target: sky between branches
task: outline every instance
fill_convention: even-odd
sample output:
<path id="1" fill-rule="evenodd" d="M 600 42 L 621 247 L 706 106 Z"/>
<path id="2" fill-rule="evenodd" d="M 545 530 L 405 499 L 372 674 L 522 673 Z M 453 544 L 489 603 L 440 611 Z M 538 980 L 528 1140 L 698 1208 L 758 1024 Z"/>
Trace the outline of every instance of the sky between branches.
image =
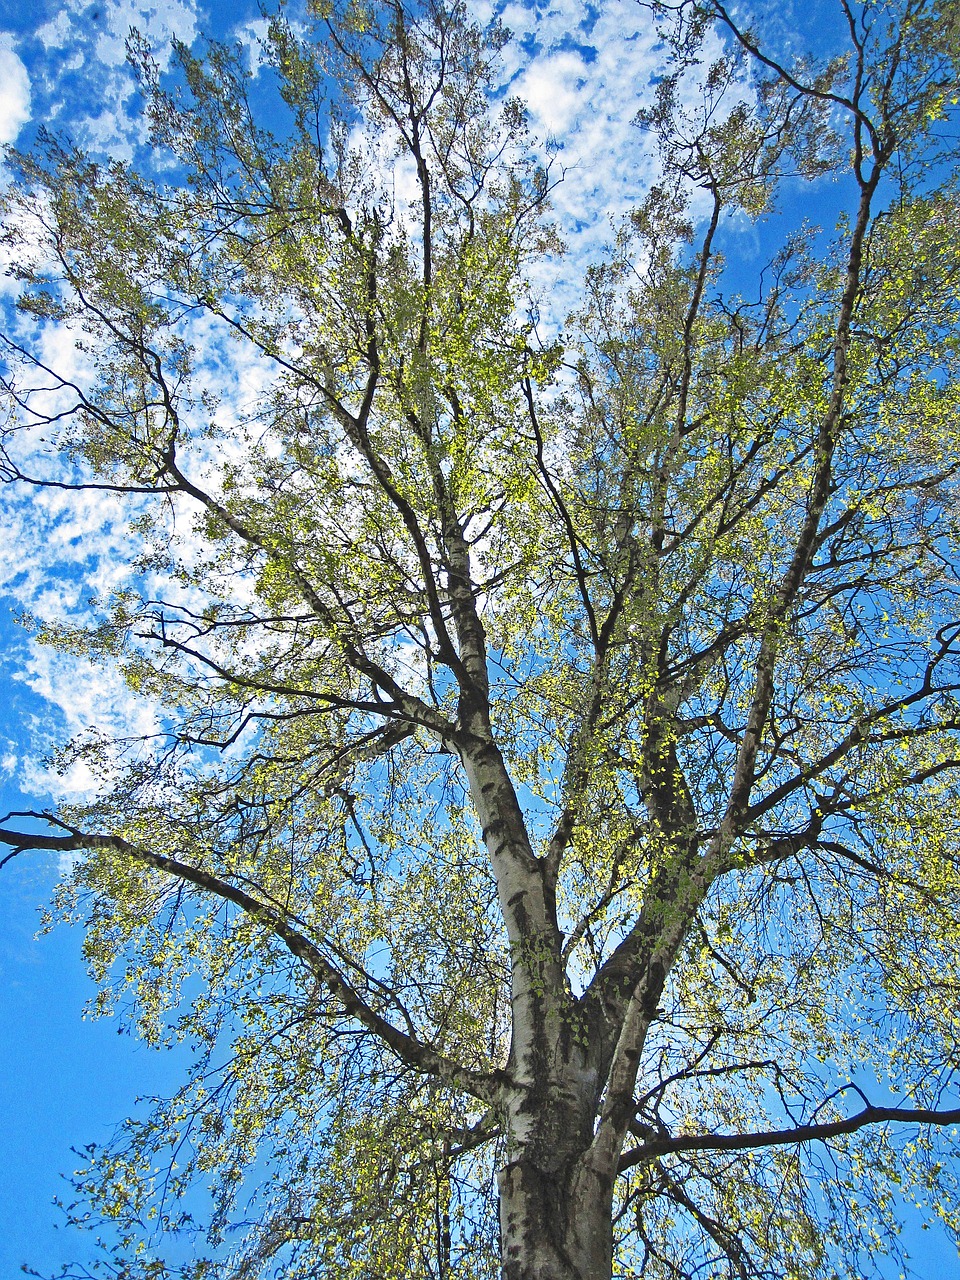
<path id="1" fill-rule="evenodd" d="M 600 258 L 620 216 L 639 201 L 657 175 L 657 161 L 649 141 L 632 123 L 664 64 L 649 18 L 632 0 L 609 0 L 599 5 L 563 0 L 540 4 L 471 0 L 470 12 L 483 25 L 498 17 L 515 36 L 502 55 L 501 92 L 522 98 L 529 110 L 532 137 L 561 180 L 553 193 L 553 211 L 569 250 L 566 257 L 544 263 L 536 282 L 543 326 L 555 330 L 578 301 L 577 286 L 587 264 Z M 13 618 L 16 612 L 79 620 L 93 595 L 105 597 L 124 582 L 134 550 L 122 504 L 103 494 L 12 491 L 0 490 L 0 664 L 0 802 L 4 810 L 79 795 L 94 782 L 80 765 L 61 778 L 42 763 L 49 749 L 95 724 L 109 732 L 149 733 L 156 723 L 151 706 L 131 700 L 120 678 L 107 668 L 94 671 L 53 650 L 35 648 Z M 67 0 L 25 5 L 6 0 L 0 7 L 0 144 L 27 145 L 39 125 L 62 131 L 98 159 L 135 159 L 146 138 L 133 78 L 125 59 L 125 39 L 133 26 L 147 37 L 161 66 L 168 58 L 172 38 L 192 44 L 201 33 L 243 43 L 254 69 L 266 24 L 253 0 L 215 0 L 204 8 L 194 0 Z M 258 371 L 238 349 L 219 349 L 220 369 L 229 364 L 237 404 L 257 390 Z M 743 223 L 727 229 L 743 260 L 761 266 L 764 231 Z M 35 990 L 21 982 L 11 1003 L 6 986 L 0 1013 L 8 1022 L 39 999 L 45 978 L 34 968 Z M 0 976 L 26 956 L 29 895 L 21 895 L 15 945 L 0 954 Z M 19 1239 L 26 1243 L 45 1232 L 52 1217 L 47 1197 L 19 1217 Z M 65 1128 L 61 1169 L 70 1168 L 69 1142 L 83 1141 L 84 1089 L 77 1089 L 78 1104 L 50 1142 Z M 58 1066 L 44 1067 L 39 1058 L 30 1071 L 34 1099 L 58 1092 Z M 49 355 L 75 368 L 79 360 L 70 335 L 60 332 L 48 336 Z M 828 221 L 816 206 L 835 206 L 828 178 L 803 195 L 813 217 Z M 130 1096 L 141 1090 L 133 1057 L 111 1059 L 112 1069 L 131 1081 Z M 794 4 L 778 6 L 776 39 L 791 38 Z M 10 307 L 16 283 L 0 274 L 0 307 Z M 78 1055 L 102 1053 L 101 1040 L 76 1041 Z M 0 1255 L 0 1263 L 18 1264 L 26 1254 L 18 1243 L 19 1254 Z M 816 26 L 816 6 L 804 5 L 807 30 Z M 76 999 L 64 1016 L 77 1019 Z M 70 959 L 62 946 L 50 956 Z M 23 1151 L 11 1163 L 22 1169 Z"/>
<path id="2" fill-rule="evenodd" d="M 658 169 L 649 142 L 631 123 L 663 61 L 648 16 L 629 0 L 615 0 L 598 8 L 564 0 L 541 6 L 473 0 L 470 11 L 484 25 L 497 17 L 514 33 L 502 57 L 502 91 L 527 102 L 533 145 L 552 158 L 552 174 L 562 178 L 553 194 L 554 215 L 570 248 L 567 257 L 543 263 L 536 283 L 543 326 L 554 330 L 577 304 L 577 286 L 585 263 L 599 259 L 617 221 L 643 195 Z M 146 139 L 133 77 L 126 62 L 125 41 L 132 26 L 147 37 L 160 64 L 166 64 L 174 37 L 191 44 L 201 33 L 243 44 L 255 70 L 259 62 L 258 42 L 267 25 L 255 6 L 218 3 L 203 9 L 193 0 L 163 0 L 156 6 L 131 0 L 69 0 L 63 5 L 48 3 L 44 20 L 29 29 L 11 6 L 0 25 L 0 141 L 23 146 L 41 124 L 62 132 L 97 159 L 134 159 Z M 82 614 L 92 593 L 104 597 L 120 585 L 131 555 L 121 506 L 103 495 L 26 494 L 5 492 L 0 520 L 0 591 L 14 608 L 44 617 Z M 9 660 L 5 678 L 19 681 L 47 705 L 46 727 L 36 722 L 32 748 L 10 735 L 0 740 L 0 768 L 30 793 L 46 790 L 55 795 L 85 789 L 91 781 L 80 769 L 66 779 L 53 776 L 38 763 L 55 741 L 85 729 L 96 719 L 103 728 L 149 731 L 150 711 L 130 706 L 124 686 L 105 669 L 93 674 L 53 651 L 26 648 L 23 636 L 8 630 L 5 619 L 3 637 Z M 218 353 L 232 364 L 237 398 L 254 390 L 258 371 L 235 350 Z M 52 362 L 77 369 L 79 360 L 69 335 L 52 333 L 45 339 Z M 10 306 L 16 282 L 0 277 L 0 303 Z"/>

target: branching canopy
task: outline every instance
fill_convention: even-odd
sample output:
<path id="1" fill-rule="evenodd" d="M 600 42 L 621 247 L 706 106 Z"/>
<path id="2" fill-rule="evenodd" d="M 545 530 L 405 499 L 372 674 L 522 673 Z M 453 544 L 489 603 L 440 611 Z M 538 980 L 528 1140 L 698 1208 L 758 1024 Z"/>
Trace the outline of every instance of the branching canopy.
<path id="1" fill-rule="evenodd" d="M 494 65 L 504 36 L 433 0 L 315 6 L 309 24 L 274 17 L 266 46 L 276 102 L 268 131 L 239 53 L 212 45 L 162 76 L 141 39 L 129 45 L 153 126 L 150 163 L 97 165 L 52 134 L 19 156 L 3 215 L 24 291 L 4 338 L 5 480 L 126 494 L 143 556 L 88 630 L 48 620 L 38 639 L 122 667 L 131 691 L 157 705 L 159 732 L 139 741 L 86 737 L 65 748 L 103 779 L 90 803 L 5 820 L 5 847 L 77 854 L 58 906 L 87 925 L 86 952 L 108 1008 L 116 998 L 149 1043 L 186 1038 L 197 1057 L 180 1093 L 129 1125 L 79 1173 L 78 1217 L 90 1202 L 118 1228 L 105 1275 L 464 1278 L 504 1276 L 812 1277 L 865 1274 L 868 1251 L 895 1247 L 898 1186 L 960 1230 L 960 1204 L 944 1126 L 960 1122 L 956 1083 L 960 932 L 960 428 L 960 195 L 949 130 L 956 125 L 960 14 L 947 0 L 839 1 L 832 57 L 794 61 L 717 0 L 655 6 L 671 61 L 639 124 L 659 142 L 663 172 L 583 279 L 582 305 L 560 334 L 538 325 L 531 281 L 538 259 L 561 251 L 548 203 L 558 173 L 535 163 L 521 105 L 497 95 Z M 784 193 L 814 202 L 829 173 L 845 209 L 835 229 L 797 226 L 758 275 L 721 255 L 736 226 L 772 215 Z M 538 1177 L 570 1221 L 605 1220 L 606 1245 L 569 1237 L 561 1263 L 537 1262 Z M 43 337 L 61 325 L 81 344 L 75 371 L 46 360 Z M 173 1238 L 196 1230 L 198 1259 L 181 1265 Z M 212 1208 L 200 1224 L 193 1186 L 208 1187 Z"/>

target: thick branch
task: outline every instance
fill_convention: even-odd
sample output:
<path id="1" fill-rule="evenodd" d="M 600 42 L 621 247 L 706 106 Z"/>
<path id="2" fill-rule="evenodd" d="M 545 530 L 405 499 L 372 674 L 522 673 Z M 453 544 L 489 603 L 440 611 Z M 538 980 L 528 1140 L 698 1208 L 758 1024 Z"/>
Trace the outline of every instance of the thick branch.
<path id="1" fill-rule="evenodd" d="M 743 1134 L 704 1134 L 654 1138 L 624 1153 L 620 1160 L 618 1171 L 622 1172 L 636 1165 L 672 1153 L 709 1150 L 738 1151 L 785 1145 L 796 1145 L 814 1141 L 822 1141 L 852 1133 L 871 1125 L 894 1122 L 939 1126 L 960 1124 L 960 1109 L 944 1110 L 868 1106 L 850 1118 L 829 1123 L 801 1125 L 789 1130 L 774 1130 Z"/>
<path id="2" fill-rule="evenodd" d="M 425 1074 L 435 1076 L 488 1103 L 495 1103 L 499 1096 L 501 1082 L 497 1073 L 484 1074 L 463 1067 L 440 1054 L 433 1047 L 398 1029 L 369 1006 L 338 969 L 309 938 L 290 924 L 277 904 L 267 904 L 206 870 L 139 847 L 119 836 L 109 834 L 74 832 L 61 837 L 0 829 L 0 844 L 13 847 L 13 854 L 29 850 L 42 850 L 62 853 L 97 849 L 113 851 L 141 864 L 154 868 L 235 905 L 281 940 L 290 952 L 313 972 L 341 1005 L 346 1015 L 354 1019 L 385 1044 L 401 1061 Z"/>
<path id="3" fill-rule="evenodd" d="M 736 837 L 755 781 L 756 763 L 774 691 L 781 628 L 798 595 L 813 556 L 821 520 L 826 507 L 833 476 L 833 456 L 846 394 L 852 316 L 860 290 L 863 250 L 871 215 L 871 204 L 888 156 L 877 159 L 868 181 L 863 185 L 848 255 L 845 282 L 839 306 L 834 342 L 832 387 L 829 404 L 818 429 L 815 460 L 806 513 L 788 567 L 777 588 L 758 652 L 753 697 L 736 764 L 728 805 L 711 855 L 722 857 Z"/>

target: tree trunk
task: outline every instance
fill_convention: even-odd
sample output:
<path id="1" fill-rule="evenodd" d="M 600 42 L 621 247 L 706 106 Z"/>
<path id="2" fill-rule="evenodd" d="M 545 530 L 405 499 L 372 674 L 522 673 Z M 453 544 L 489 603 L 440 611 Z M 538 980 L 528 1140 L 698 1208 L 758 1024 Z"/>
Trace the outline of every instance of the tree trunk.
<path id="1" fill-rule="evenodd" d="M 543 1168 L 526 1156 L 503 1167 L 499 1174 L 501 1248 L 503 1280 L 610 1280 L 612 1271 L 612 1180 L 602 1178 L 583 1160 L 565 1168 Z"/>

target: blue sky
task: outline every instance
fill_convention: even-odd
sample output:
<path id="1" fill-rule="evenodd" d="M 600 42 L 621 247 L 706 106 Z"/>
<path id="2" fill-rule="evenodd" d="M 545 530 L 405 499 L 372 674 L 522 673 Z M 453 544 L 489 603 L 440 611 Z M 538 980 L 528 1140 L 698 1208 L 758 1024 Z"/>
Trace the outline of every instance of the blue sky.
<path id="1" fill-rule="evenodd" d="M 135 1097 L 172 1089 L 183 1063 L 177 1054 L 153 1052 L 118 1032 L 115 1020 L 82 1020 L 81 1011 L 94 990 L 85 974 L 77 931 L 61 929 L 37 941 L 38 907 L 48 898 L 58 872 L 56 861 L 26 854 L 0 871 L 0 1059 L 5 1087 L 0 1092 L 0 1199 L 7 1225 L 0 1235 L 0 1277 L 14 1275 L 23 1260 L 44 1271 L 84 1254 L 83 1240 L 58 1228 L 53 1196 L 69 1192 L 60 1179 L 75 1166 L 70 1148 L 104 1138 L 131 1109 Z M 13 615 L 22 608 L 44 616 L 80 616 L 90 595 L 118 585 L 130 549 L 117 507 L 100 497 L 84 500 L 49 493 L 36 500 L 4 490 L 0 557 L 0 809 L 42 806 L 61 796 L 77 797 L 94 782 L 80 767 L 59 778 L 42 763 L 52 746 L 95 723 L 113 730 L 147 731 L 153 715 L 148 707 L 132 708 L 117 678 L 32 647 Z M 661 58 L 640 10 L 624 0 L 596 8 L 558 0 L 539 8 L 510 2 L 501 13 L 517 38 L 505 53 L 503 81 L 528 102 L 535 134 L 562 141 L 561 159 L 568 173 L 555 198 L 557 216 L 572 242 L 571 256 L 563 266 L 546 266 L 541 284 L 547 310 L 560 317 L 574 302 L 572 264 L 598 256 L 616 215 L 632 205 L 656 176 L 656 161 L 630 122 Z M 201 31 L 253 43 L 261 22 L 257 7 L 242 0 L 201 9 L 190 0 L 80 0 L 24 6 L 0 4 L 0 142 L 24 142 L 40 123 L 63 129 L 95 153 L 126 158 L 135 152 L 142 133 L 122 44 L 132 24 L 147 33 L 161 61 L 173 35 L 191 42 Z M 922 1232 L 912 1219 L 905 1238 L 919 1275 L 932 1277 L 956 1269 L 956 1248 L 937 1231 Z M 808 216 L 830 220 L 839 192 L 828 183 L 794 197 Z M 752 228 L 732 231 L 744 260 L 760 254 L 761 244 Z M 481 20 L 491 16 L 489 0 L 471 5 Z M 10 286 L 0 283 L 0 305 L 10 299 Z"/>

